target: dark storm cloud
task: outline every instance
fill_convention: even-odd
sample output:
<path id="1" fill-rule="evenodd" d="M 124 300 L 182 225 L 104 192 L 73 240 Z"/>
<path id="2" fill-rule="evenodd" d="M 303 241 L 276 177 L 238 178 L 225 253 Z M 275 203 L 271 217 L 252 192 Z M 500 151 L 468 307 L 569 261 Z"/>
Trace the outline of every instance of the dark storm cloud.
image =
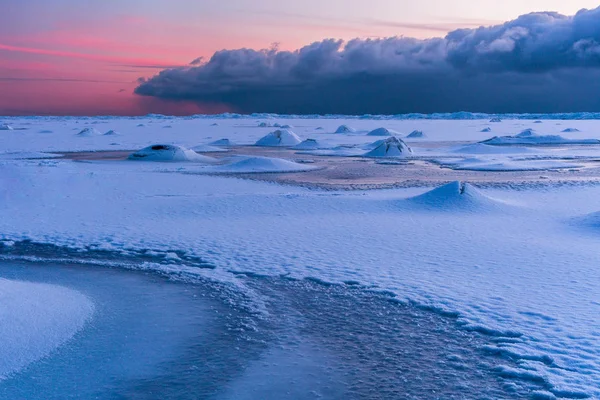
<path id="1" fill-rule="evenodd" d="M 438 112 L 463 110 L 497 112 L 543 112 L 596 110 L 600 108 L 598 79 L 600 75 L 600 9 L 584 10 L 571 17 L 553 13 L 532 13 L 498 26 L 455 30 L 443 38 L 422 40 L 400 37 L 381 39 L 353 40 L 346 43 L 331 39 L 317 42 L 292 52 L 273 49 L 259 51 L 247 49 L 218 51 L 207 63 L 191 67 L 167 69 L 136 87 L 136 94 L 167 99 L 226 104 L 241 112 L 384 114 L 411 112 Z"/>

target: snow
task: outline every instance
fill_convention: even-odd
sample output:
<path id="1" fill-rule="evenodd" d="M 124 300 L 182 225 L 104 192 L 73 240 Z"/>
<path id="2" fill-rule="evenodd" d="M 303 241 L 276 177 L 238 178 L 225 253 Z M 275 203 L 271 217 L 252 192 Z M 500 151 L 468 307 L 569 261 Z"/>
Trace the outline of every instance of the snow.
<path id="1" fill-rule="evenodd" d="M 418 130 L 414 130 L 414 131 L 410 133 L 410 134 L 405 137 L 408 138 L 412 138 L 410 139 L 417 138 L 422 138 L 426 137 L 424 133 L 423 132 Z"/>
<path id="2" fill-rule="evenodd" d="M 85 324 L 92 316 L 94 308 L 93 304 L 87 297 L 76 291 L 60 286 L 11 280 L 0 278 L 0 345 L 0 381 L 24 368 L 29 364 L 46 356 L 72 338 Z"/>
<path id="3" fill-rule="evenodd" d="M 13 130 L 15 129 L 11 126 L 7 124 L 0 124 L 0 130 L 2 131 L 6 131 Z"/>
<path id="4" fill-rule="evenodd" d="M 327 148 L 328 146 L 315 139 L 307 139 L 302 142 L 294 147 L 294 149 L 304 150 L 317 149 Z"/>
<path id="5" fill-rule="evenodd" d="M 302 142 L 301 140 L 293 131 L 285 129 L 280 129 L 270 133 L 259 140 L 254 144 L 257 146 L 265 146 L 269 147 L 280 146 L 294 146 Z"/>
<path id="6" fill-rule="evenodd" d="M 477 212 L 482 212 L 502 209 L 502 207 L 511 207 L 502 201 L 493 199 L 483 194 L 469 183 L 455 181 L 439 187 L 420 195 L 402 201 L 414 205 L 438 212 L 458 211 Z"/>
<path id="7" fill-rule="evenodd" d="M 341 125 L 336 129 L 335 133 L 338 134 L 355 133 L 356 131 L 355 129 L 347 125 Z"/>
<path id="8" fill-rule="evenodd" d="M 224 175 L 251 172 L 303 172 L 321 162 L 331 169 L 348 160 L 315 158 L 316 164 L 295 163 L 297 153 L 288 149 L 252 148 L 274 157 L 245 156 L 221 159 L 222 165 L 166 164 L 113 161 L 32 160 L 41 153 L 92 150 L 129 150 L 177 140 L 184 149 L 225 137 L 241 145 L 230 150 L 242 154 L 266 133 L 255 125 L 265 115 L 172 118 L 178 129 L 161 129 L 165 122 L 159 115 L 140 118 L 2 118 L 15 127 L 28 121 L 28 129 L 3 133 L 3 151 L 17 155 L 0 158 L 0 238 L 8 243 L 30 240 L 87 251 L 95 247 L 117 252 L 178 250 L 200 257 L 216 268 L 200 271 L 179 266 L 148 266 L 176 276 L 193 273 L 220 281 L 233 280 L 231 272 L 310 278 L 337 283 L 351 281 L 444 314 L 456 315 L 460 328 L 484 334 L 498 344 L 491 349 L 519 363 L 519 368 L 505 366 L 496 372 L 509 381 L 524 378 L 547 382 L 545 391 L 559 398 L 564 394 L 600 398 L 600 336 L 597 329 L 600 298 L 598 255 L 600 187 L 587 181 L 563 186 L 522 182 L 515 171 L 550 170 L 557 176 L 569 175 L 568 168 L 588 168 L 600 155 L 598 146 L 575 146 L 590 143 L 581 132 L 598 132 L 598 114 L 561 115 L 575 131 L 562 133 L 561 121 L 534 116 L 503 117 L 493 128 L 501 143 L 523 145 L 515 147 L 476 144 L 492 116 L 463 114 L 440 119 L 442 115 L 377 117 L 273 117 L 312 133 L 333 149 L 306 151 L 312 154 L 353 155 L 352 165 L 369 165 L 376 161 L 362 158 L 374 137 L 332 134 L 341 124 L 350 124 L 362 133 L 384 124 L 397 132 L 427 131 L 427 140 L 411 143 L 416 163 L 440 160 L 451 168 L 467 168 L 473 183 L 440 185 L 450 180 L 440 174 L 439 187 L 412 187 L 382 190 L 340 191 L 282 185 Z M 112 129 L 127 133 L 119 137 L 119 146 L 111 146 L 115 139 L 102 135 L 79 138 L 74 134 L 95 121 L 109 122 Z M 543 136 L 532 132 L 514 136 L 539 118 L 544 118 Z M 506 170 L 514 171 L 515 181 L 494 185 L 493 179 Z M 539 148 L 540 142 L 561 146 Z M 206 129 L 213 121 L 220 121 L 217 127 Z M 143 120 L 145 129 L 133 129 Z M 481 177 L 488 179 L 487 184 L 478 184 Z M 431 168 L 422 173 L 437 174 Z"/>
<path id="9" fill-rule="evenodd" d="M 187 161 L 192 162 L 211 163 L 217 161 L 213 158 L 200 155 L 193 151 L 180 146 L 173 145 L 157 144 L 158 145 L 153 145 L 133 153 L 129 156 L 129 160 L 148 161 L 171 162 L 185 162 Z"/>
<path id="10" fill-rule="evenodd" d="M 367 157 L 406 157 L 412 155 L 413 151 L 403 140 L 396 137 L 391 137 L 384 140 L 374 148 L 363 156 Z"/>
<path id="11" fill-rule="evenodd" d="M 84 128 L 84 129 L 80 131 L 77 135 L 81 137 L 85 137 L 98 136 L 103 134 L 96 129 L 94 128 Z"/>
<path id="12" fill-rule="evenodd" d="M 480 132 L 484 133 L 488 133 L 492 131 L 493 130 L 489 127 L 485 127 L 487 128 L 483 128 Z"/>
<path id="13" fill-rule="evenodd" d="M 378 128 L 370 131 L 366 134 L 369 136 L 390 136 L 401 135 L 396 131 L 385 128 L 381 127 L 383 128 Z"/>
<path id="14" fill-rule="evenodd" d="M 299 172 L 315 169 L 315 167 L 301 164 L 286 160 L 277 158 L 265 157 L 241 157 L 228 164 L 214 167 L 206 171 L 216 173 L 254 173 Z"/>
<path id="15" fill-rule="evenodd" d="M 209 145 L 214 146 L 219 146 L 226 147 L 235 145 L 229 140 L 230 139 L 225 138 L 210 142 Z"/>
<path id="16" fill-rule="evenodd" d="M 228 149 L 214 145 L 210 145 L 202 144 L 203 145 L 198 145 L 191 148 L 191 150 L 192 150 L 198 153 L 211 153 L 226 152 L 230 151 Z"/>
<path id="17" fill-rule="evenodd" d="M 582 145 L 593 144 L 600 144 L 600 140 L 596 139 L 568 139 L 558 135 L 541 135 L 537 134 L 531 129 L 527 129 L 514 136 L 505 136 L 499 137 L 497 136 L 482 142 L 481 143 L 492 145 L 512 145 L 516 144 L 533 145 L 545 145 L 578 144 Z"/>
<path id="18" fill-rule="evenodd" d="M 110 130 L 103 134 L 106 136 L 116 136 L 121 135 L 120 133 L 114 130 Z"/>

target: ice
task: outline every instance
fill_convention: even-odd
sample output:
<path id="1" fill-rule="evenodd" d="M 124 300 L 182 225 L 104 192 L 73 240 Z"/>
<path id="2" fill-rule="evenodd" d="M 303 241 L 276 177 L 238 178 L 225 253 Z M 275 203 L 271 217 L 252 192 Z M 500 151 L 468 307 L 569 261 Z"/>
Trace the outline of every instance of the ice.
<path id="1" fill-rule="evenodd" d="M 301 139 L 293 132 L 290 130 L 284 129 L 280 129 L 270 133 L 259 140 L 254 145 L 261 146 L 265 146 L 269 147 L 278 146 L 293 146 L 301 143 Z"/>
<path id="2" fill-rule="evenodd" d="M 84 257 L 93 247 L 123 253 L 153 250 L 198 256 L 215 268 L 201 273 L 221 282 L 239 273 L 319 279 L 324 282 L 352 282 L 397 295 L 397 299 L 446 315 L 455 315 L 460 328 L 496 340 L 498 351 L 519 363 L 495 372 L 510 384 L 528 376 L 526 372 L 545 378 L 544 391 L 557 397 L 582 396 L 600 398 L 600 344 L 597 326 L 600 298 L 598 260 L 598 168 L 599 146 L 589 145 L 586 133 L 598 132 L 598 113 L 503 116 L 493 126 L 494 136 L 509 137 L 510 146 L 477 144 L 492 115 L 480 114 L 339 117 L 236 115 L 171 118 L 174 129 L 162 129 L 163 123 L 148 123 L 149 118 L 2 118 L 16 128 L 27 122 L 27 129 L 3 134 L 3 151 L 17 154 L 59 152 L 138 149 L 175 140 L 185 148 L 227 137 L 238 145 L 229 154 L 242 154 L 267 132 L 256 127 L 257 120 L 275 119 L 300 128 L 333 148 L 303 151 L 314 156 L 315 164 L 301 164 L 296 149 L 251 147 L 253 156 L 228 158 L 218 154 L 220 165 L 139 163 L 119 161 L 34 160 L 6 155 L 0 163 L 0 238 L 14 245 L 27 240 L 75 249 Z M 350 165 L 359 171 L 375 164 L 377 173 L 365 176 L 372 188 L 380 188 L 380 174 L 404 173 L 405 166 L 376 164 L 377 160 L 362 158 L 374 137 L 332 134 L 343 123 L 365 133 L 383 125 L 398 132 L 427 131 L 427 139 L 410 143 L 416 155 L 404 165 L 433 180 L 427 188 L 407 181 L 385 190 L 322 190 L 307 183 L 308 188 L 259 181 L 262 172 L 303 172 L 291 178 L 328 171 L 339 173 L 329 180 L 347 180 L 343 166 Z M 109 122 L 112 129 L 127 133 L 116 140 L 102 135 L 80 139 L 73 134 L 95 121 Z M 174 276 L 201 274 L 196 270 L 175 263 L 167 267 L 146 266 Z M 543 134 L 513 135 L 530 128 L 535 119 L 544 119 Z M 454 175 L 462 168 L 468 170 L 459 178 L 468 182 L 430 190 L 457 179 Z M 220 170 L 222 175 L 260 172 L 250 177 L 207 176 Z M 573 132 L 562 133 L 566 119 Z M 582 179 L 575 168 L 590 171 Z M 466 359 L 463 364 L 474 365 L 478 359 Z M 425 165 L 436 161 L 447 168 Z M 307 167 L 325 167 L 315 173 Z M 145 129 L 134 129 L 143 120 Z M 207 129 L 216 120 L 220 126 Z M 562 138 L 548 142 L 547 136 Z M 42 128 L 53 133 L 38 134 Z M 545 171 L 526 174 L 517 171 Z M 266 160 L 253 155 L 269 155 Z"/>
<path id="3" fill-rule="evenodd" d="M 406 157 L 412 155 L 413 151 L 403 140 L 396 137 L 391 137 L 384 140 L 379 144 L 372 150 L 368 152 L 363 156 L 368 157 L 392 157 L 396 158 L 401 157 Z"/>
<path id="4" fill-rule="evenodd" d="M 0 278 L 0 344 L 0 381 L 17 372 L 33 362 L 46 356 L 72 338 L 85 324 L 92 316 L 94 309 L 93 303 L 87 297 L 76 291 L 61 286 L 10 280 Z"/>
<path id="5" fill-rule="evenodd" d="M 212 163 L 217 161 L 213 158 L 200 155 L 193 151 L 180 146 L 172 145 L 159 144 L 150 146 L 131 154 L 129 157 L 130 160 L 151 161 L 168 162 L 182 162 L 186 161 L 206 163 Z"/>

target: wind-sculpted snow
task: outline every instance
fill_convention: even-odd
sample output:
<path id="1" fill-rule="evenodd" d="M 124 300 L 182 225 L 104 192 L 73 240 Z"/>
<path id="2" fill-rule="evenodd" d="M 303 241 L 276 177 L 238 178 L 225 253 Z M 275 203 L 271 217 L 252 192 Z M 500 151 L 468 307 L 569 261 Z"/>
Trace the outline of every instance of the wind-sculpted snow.
<path id="1" fill-rule="evenodd" d="M 385 158 L 387 157 L 398 158 L 407 157 L 412 155 L 413 151 L 403 140 L 394 136 L 387 139 L 380 141 L 373 149 L 363 155 L 366 157 L 377 158 L 381 157 Z"/>
<path id="2" fill-rule="evenodd" d="M 0 350 L 0 382 L 35 361 L 46 356 L 72 338 L 85 324 L 92 316 L 94 308 L 93 303 L 84 295 L 76 291 L 60 286 L 10 280 L 0 278 Z"/>
<path id="3" fill-rule="evenodd" d="M 188 161 L 192 162 L 211 163 L 217 162 L 214 158 L 197 154 L 195 151 L 184 148 L 180 146 L 172 145 L 156 144 L 133 153 L 129 156 L 129 160 L 148 161 L 171 162 L 181 162 Z"/>
<path id="4" fill-rule="evenodd" d="M 307 171 L 315 169 L 315 167 L 309 165 L 301 164 L 282 159 L 266 157 L 251 157 L 241 156 L 241 157 L 234 159 L 230 163 L 223 165 L 214 167 L 210 167 L 204 170 L 204 172 L 211 173 L 220 173 L 225 174 L 229 173 L 233 174 L 240 173 L 274 173 L 297 172 Z"/>
<path id="5" fill-rule="evenodd" d="M 283 146 L 293 146 L 297 145 L 301 143 L 301 139 L 293 131 L 286 129 L 280 129 L 275 131 L 268 134 L 256 142 L 255 145 L 260 146 L 272 147 Z"/>
<path id="6" fill-rule="evenodd" d="M 425 193 L 403 201 L 403 202 L 435 211 L 453 211 L 482 212 L 496 210 L 500 210 L 503 208 L 510 208 L 511 206 L 502 201 L 493 199 L 485 195 L 468 183 L 458 182 L 452 182 Z"/>

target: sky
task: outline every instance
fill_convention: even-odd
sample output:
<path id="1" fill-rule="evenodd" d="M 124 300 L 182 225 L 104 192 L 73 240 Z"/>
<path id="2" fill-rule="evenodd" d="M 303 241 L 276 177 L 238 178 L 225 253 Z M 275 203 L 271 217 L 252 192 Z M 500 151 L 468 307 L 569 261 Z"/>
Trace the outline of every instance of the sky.
<path id="1" fill-rule="evenodd" d="M 273 0 L 0 0 L 0 115 L 139 115 L 157 113 L 177 115 L 226 112 L 333 113 L 381 113 L 466 111 L 515 112 L 600 110 L 600 104 L 595 98 L 597 71 L 600 61 L 600 12 L 589 12 L 577 18 L 545 14 L 532 19 L 516 19 L 523 14 L 551 11 L 570 16 L 585 8 L 593 10 L 599 5 L 596 1 L 518 0 L 409 0 L 304 0 L 298 3 Z M 545 59 L 542 54 L 553 54 L 554 60 Z"/>

